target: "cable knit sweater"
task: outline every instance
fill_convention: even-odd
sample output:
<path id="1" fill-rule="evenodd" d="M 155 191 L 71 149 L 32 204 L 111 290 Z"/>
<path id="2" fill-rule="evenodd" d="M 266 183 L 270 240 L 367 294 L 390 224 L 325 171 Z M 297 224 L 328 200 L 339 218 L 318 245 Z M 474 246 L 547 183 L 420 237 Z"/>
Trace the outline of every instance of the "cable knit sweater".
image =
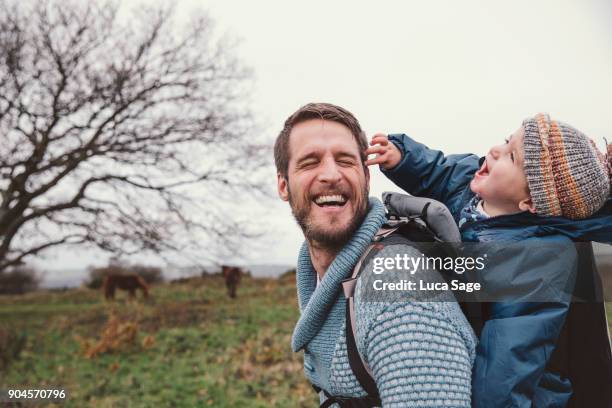
<path id="1" fill-rule="evenodd" d="M 356 287 L 355 300 L 357 347 L 372 371 L 384 407 L 470 407 L 471 389 L 471 375 L 476 339 L 470 326 L 456 302 L 419 302 L 415 301 L 371 302 L 361 301 L 365 275 L 373 269 L 367 264 Z M 345 314 L 346 300 L 341 290 L 341 281 L 350 276 L 355 264 L 385 220 L 384 207 L 379 200 L 371 198 L 369 211 L 363 223 L 351 240 L 335 258 L 318 286 L 306 243 L 301 248 L 298 261 L 297 276 L 298 297 L 301 314 L 293 334 L 292 347 L 294 351 L 304 350 L 304 367 L 307 378 L 314 384 L 334 395 L 357 397 L 366 395 L 350 368 L 347 352 L 345 333 Z M 399 250 L 412 257 L 421 254 L 409 245 L 392 248 L 394 254 Z M 387 247 L 379 254 L 385 256 L 384 252 L 392 249 Z M 326 399 L 321 392 L 321 400 Z"/>

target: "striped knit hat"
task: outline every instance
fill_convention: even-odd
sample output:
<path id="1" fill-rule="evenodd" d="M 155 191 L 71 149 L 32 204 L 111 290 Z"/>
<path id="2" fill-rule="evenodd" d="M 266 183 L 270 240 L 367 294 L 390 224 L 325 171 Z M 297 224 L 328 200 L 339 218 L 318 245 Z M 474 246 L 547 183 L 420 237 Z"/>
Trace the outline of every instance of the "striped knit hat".
<path id="1" fill-rule="evenodd" d="M 561 216 L 572 219 L 582 219 L 590 216 L 601 208 L 610 196 L 611 170 L 610 162 L 612 146 L 608 146 L 608 153 L 605 157 L 597 148 L 591 139 L 576 129 L 566 124 L 550 119 L 549 114 L 541 113 L 522 122 L 525 131 L 524 142 L 524 166 L 527 180 L 531 195 L 537 214 L 548 216 Z"/>

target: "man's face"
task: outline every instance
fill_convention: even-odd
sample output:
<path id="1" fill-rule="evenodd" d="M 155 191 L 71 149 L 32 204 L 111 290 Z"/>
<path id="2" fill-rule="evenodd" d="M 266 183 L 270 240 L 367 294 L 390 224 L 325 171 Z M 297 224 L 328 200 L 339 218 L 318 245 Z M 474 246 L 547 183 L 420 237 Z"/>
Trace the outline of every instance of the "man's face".
<path id="1" fill-rule="evenodd" d="M 524 136 L 524 128 L 520 127 L 504 144 L 493 146 L 489 151 L 481 168 L 476 174 L 470 185 L 472 191 L 477 194 L 484 200 L 485 204 L 489 203 L 500 209 L 504 209 L 506 213 L 512 213 L 524 208 L 519 208 L 519 203 L 530 198 L 529 190 L 524 168 L 524 152 L 523 148 Z"/>
<path id="2" fill-rule="evenodd" d="M 318 119 L 312 119 L 295 125 L 290 133 L 289 140 L 290 157 L 287 179 L 278 174 L 278 190 L 282 199 L 290 202 L 293 214 L 308 240 L 330 248 L 339 248 L 348 241 L 362 222 L 367 211 L 368 201 L 369 174 L 363 165 L 357 142 L 349 129 L 340 123 Z"/>

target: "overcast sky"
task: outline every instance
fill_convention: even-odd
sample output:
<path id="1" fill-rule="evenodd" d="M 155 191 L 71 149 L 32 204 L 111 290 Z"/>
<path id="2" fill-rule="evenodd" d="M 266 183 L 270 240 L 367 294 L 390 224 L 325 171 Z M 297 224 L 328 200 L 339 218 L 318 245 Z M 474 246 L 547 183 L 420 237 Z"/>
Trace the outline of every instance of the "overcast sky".
<path id="1" fill-rule="evenodd" d="M 612 2 L 604 0 L 490 1 L 378 1 L 375 6 L 372 1 L 281 1 L 177 0 L 178 14 L 185 16 L 196 7 L 208 9 L 219 30 L 242 41 L 237 51 L 243 62 L 254 70 L 256 81 L 252 99 L 254 111 L 271 145 L 287 116 L 307 102 L 322 101 L 338 104 L 354 112 L 368 135 L 378 131 L 406 133 L 430 146 L 451 153 L 471 152 L 482 154 L 517 129 L 525 117 L 543 111 L 582 130 L 603 146 L 602 137 L 612 138 L 612 38 Z M 260 263 L 294 263 L 302 237 L 291 216 L 287 205 L 279 200 L 269 206 L 269 225 L 276 231 L 265 238 L 268 245 L 250 255 L 250 261 Z M 47 267 L 84 267 L 75 258 L 64 253 L 44 262 Z M 373 195 L 396 188 L 375 169 L 371 187 Z"/>

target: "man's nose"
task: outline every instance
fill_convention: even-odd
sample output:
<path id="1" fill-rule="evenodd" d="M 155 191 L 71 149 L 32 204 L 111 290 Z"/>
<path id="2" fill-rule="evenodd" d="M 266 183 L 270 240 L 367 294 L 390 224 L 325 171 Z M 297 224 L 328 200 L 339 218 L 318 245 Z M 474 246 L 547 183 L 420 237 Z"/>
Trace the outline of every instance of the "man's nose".
<path id="1" fill-rule="evenodd" d="M 333 184 L 341 180 L 341 173 L 339 168 L 335 160 L 324 160 L 321 167 L 318 175 L 318 179 L 320 182 L 329 183 Z"/>

